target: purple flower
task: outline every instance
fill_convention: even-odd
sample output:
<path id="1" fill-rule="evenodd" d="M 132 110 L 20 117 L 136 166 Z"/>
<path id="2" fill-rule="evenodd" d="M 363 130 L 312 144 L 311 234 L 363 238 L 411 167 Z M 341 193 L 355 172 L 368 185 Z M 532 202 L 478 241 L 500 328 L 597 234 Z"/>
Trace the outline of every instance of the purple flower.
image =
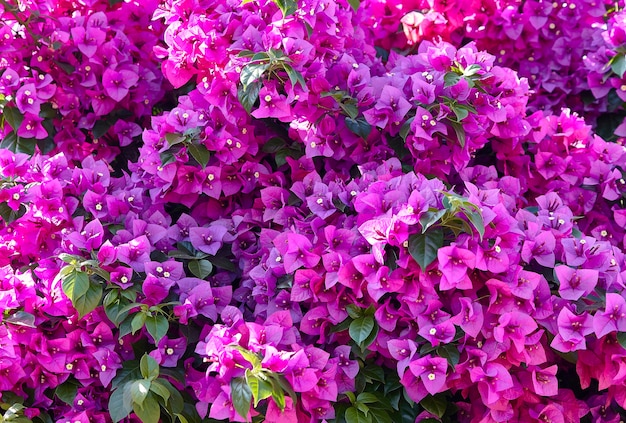
<path id="1" fill-rule="evenodd" d="M 626 331 L 626 301 L 620 294 L 614 293 L 606 293 L 606 306 L 604 312 L 597 312 L 593 317 L 593 326 L 596 336 L 599 338 L 611 332 L 622 332 Z"/>
<path id="2" fill-rule="evenodd" d="M 409 364 L 409 368 L 412 374 L 419 378 L 430 395 L 434 395 L 446 389 L 446 375 L 448 364 L 446 358 L 426 356 L 413 361 Z"/>
<path id="3" fill-rule="evenodd" d="M 562 298 L 575 301 L 579 299 L 582 296 L 590 294 L 594 289 L 598 281 L 599 273 L 596 269 L 576 269 L 563 265 L 555 267 L 554 271 L 559 283 L 559 293 Z"/>
<path id="4" fill-rule="evenodd" d="M 123 100 L 128 95 L 129 91 L 138 81 L 138 76 L 136 72 L 129 70 L 122 69 L 118 71 L 109 68 L 104 71 L 102 82 L 105 92 L 109 97 L 118 102 Z"/>

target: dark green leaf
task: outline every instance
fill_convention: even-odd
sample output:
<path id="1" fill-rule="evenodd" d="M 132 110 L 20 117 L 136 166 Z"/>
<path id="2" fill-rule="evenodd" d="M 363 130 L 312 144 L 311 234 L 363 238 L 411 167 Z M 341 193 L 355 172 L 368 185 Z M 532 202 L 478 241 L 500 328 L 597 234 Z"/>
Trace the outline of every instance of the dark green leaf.
<path id="1" fill-rule="evenodd" d="M 157 314 L 152 316 L 147 316 L 145 320 L 145 325 L 148 332 L 155 340 L 155 345 L 166 335 L 169 328 L 169 324 L 167 318 L 161 314 Z"/>
<path id="2" fill-rule="evenodd" d="M 270 139 L 262 146 L 262 151 L 266 153 L 275 153 L 286 147 L 286 143 L 285 142 L 282 138 L 274 137 Z"/>
<path id="3" fill-rule="evenodd" d="M 235 409 L 239 415 L 247 420 L 252 402 L 252 393 L 244 377 L 237 377 L 232 379 L 230 383 L 232 402 Z"/>
<path id="4" fill-rule="evenodd" d="M 193 260 L 188 263 L 189 269 L 193 275 L 200 279 L 204 279 L 211 274 L 212 270 L 213 270 L 213 266 L 211 262 L 207 260 Z"/>
<path id="5" fill-rule="evenodd" d="M 6 106 L 2 109 L 2 113 L 5 119 L 14 130 L 17 131 L 21 125 L 24 119 L 24 115 L 21 113 L 17 107 Z"/>
<path id="6" fill-rule="evenodd" d="M 130 396 L 131 395 L 125 396 L 125 392 L 124 386 L 120 386 L 111 394 L 108 405 L 108 409 L 112 420 L 116 423 L 120 421 L 128 416 L 132 410 L 132 404 Z"/>
<path id="7" fill-rule="evenodd" d="M 621 78 L 623 77 L 625 72 L 626 72 L 626 58 L 623 53 L 617 53 L 610 61 L 611 70 Z"/>
<path id="8" fill-rule="evenodd" d="M 439 417 L 442 417 L 446 411 L 447 402 L 444 395 L 439 395 L 433 396 L 429 395 L 423 399 L 419 404 L 427 411 Z"/>
<path id="9" fill-rule="evenodd" d="M 166 135 L 165 133 L 165 138 L 169 145 L 172 146 L 178 144 L 179 144 L 185 141 L 185 137 L 181 134 L 177 133 L 167 133 Z"/>
<path id="10" fill-rule="evenodd" d="M 371 125 L 362 117 L 355 119 L 350 118 L 352 117 L 346 117 L 345 122 L 346 126 L 350 131 L 364 139 L 367 139 L 372 130 Z"/>
<path id="11" fill-rule="evenodd" d="M 55 395 L 62 401 L 71 406 L 73 406 L 74 401 L 77 394 L 77 385 L 74 383 L 68 381 L 58 386 L 55 390 Z"/>
<path id="12" fill-rule="evenodd" d="M 359 346 L 362 352 L 365 353 L 366 349 L 375 341 L 377 336 L 378 336 L 379 328 L 378 324 L 375 322 L 374 328 L 367 338 L 362 342 Z"/>
<path id="13" fill-rule="evenodd" d="M 250 50 L 244 49 L 238 53 L 237 57 L 250 57 L 254 56 L 255 53 L 254 52 Z M 241 3 L 244 4 L 248 1 L 253 1 L 251 0 L 245 0 Z"/>
<path id="14" fill-rule="evenodd" d="M 365 341 L 374 329 L 375 323 L 373 316 L 363 316 L 357 319 L 356 319 L 350 324 L 349 331 L 350 336 L 358 345 Z"/>
<path id="15" fill-rule="evenodd" d="M 460 354 L 455 344 L 446 344 L 439 346 L 436 350 L 437 354 L 442 358 L 446 358 L 450 365 L 453 369 L 459 362 Z"/>
<path id="16" fill-rule="evenodd" d="M 159 366 L 156 360 L 152 357 L 145 353 L 140 360 L 140 368 L 141 374 L 145 379 L 149 379 L 151 380 L 156 379 L 159 375 Z"/>
<path id="17" fill-rule="evenodd" d="M 419 265 L 423 272 L 437 257 L 437 250 L 443 246 L 443 231 L 440 229 L 434 229 L 422 234 L 414 234 L 409 239 L 409 252 Z"/>
<path id="18" fill-rule="evenodd" d="M 394 423 L 388 411 L 375 408 L 370 408 L 370 411 L 369 411 L 372 416 L 375 423 Z"/>
<path id="19" fill-rule="evenodd" d="M 252 83 L 246 87 L 240 86 L 238 88 L 238 98 L 240 103 L 249 114 L 257 101 L 259 97 L 260 88 L 262 87 L 262 83 L 259 81 L 257 81 Z"/>
<path id="20" fill-rule="evenodd" d="M 63 70 L 69 75 L 75 73 L 75 67 L 68 63 L 57 60 L 53 60 L 53 62 Z"/>
<path id="21" fill-rule="evenodd" d="M 176 161 L 176 157 L 174 155 L 171 151 L 164 151 L 166 152 L 161 152 L 160 155 L 161 165 L 164 166 L 168 164 L 172 163 Z"/>
<path id="22" fill-rule="evenodd" d="M 137 404 L 133 407 L 133 410 L 139 419 L 144 423 L 159 423 L 160 415 L 160 408 L 157 400 L 153 393 L 149 393 L 141 405 Z"/>
<path id="23" fill-rule="evenodd" d="M 460 81 L 461 77 L 461 76 L 454 72 L 447 72 L 444 76 L 444 81 L 445 87 L 449 87 L 455 85 Z"/>
<path id="24" fill-rule="evenodd" d="M 456 134 L 458 142 L 461 147 L 464 147 L 466 142 L 466 135 L 465 130 L 461 124 L 457 122 L 451 121 L 453 120 L 448 120 L 450 124 L 453 128 Z"/>
<path id="25" fill-rule="evenodd" d="M 184 409 L 185 405 L 184 400 L 179 390 L 174 387 L 170 382 L 164 379 L 158 379 L 153 381 L 153 384 L 158 382 L 161 385 L 166 387 L 170 394 L 168 403 L 170 411 L 177 413 L 182 413 Z"/>
<path id="26" fill-rule="evenodd" d="M 5 136 L 0 143 L 0 149 L 3 149 L 15 152 L 17 151 L 17 146 L 18 138 L 15 131 L 12 131 Z"/>
<path id="27" fill-rule="evenodd" d="M 371 423 L 371 416 L 367 416 L 361 411 L 354 407 L 351 407 L 346 410 L 345 415 L 345 419 L 346 423 Z"/>
<path id="28" fill-rule="evenodd" d="M 109 117 L 102 119 L 98 120 L 94 125 L 92 130 L 93 138 L 98 139 L 105 135 L 113 125 L 119 119 L 111 117 Z"/>
<path id="29" fill-rule="evenodd" d="M 355 104 L 345 103 L 339 103 L 340 108 L 341 108 L 345 115 L 346 115 L 352 120 L 356 120 L 359 114 L 359 110 Z"/>
<path id="30" fill-rule="evenodd" d="M 385 382 L 385 372 L 383 368 L 379 366 L 372 363 L 366 363 L 364 367 L 362 368 L 361 373 L 370 381 L 374 381 Z"/>
<path id="31" fill-rule="evenodd" d="M 187 146 L 187 150 L 191 155 L 203 168 L 206 167 L 210 157 L 210 153 L 208 149 L 202 144 L 198 144 L 192 143 Z"/>
<path id="32" fill-rule="evenodd" d="M 617 340 L 618 342 L 622 347 L 626 349 L 626 332 L 618 332 L 617 336 Z"/>
<path id="33" fill-rule="evenodd" d="M 24 153 L 29 155 L 33 155 L 38 141 L 34 138 L 27 138 L 17 137 L 17 145 L 16 152 L 20 153 Z"/>
<path id="34" fill-rule="evenodd" d="M 298 5 L 296 0 L 273 0 L 273 1 L 279 8 L 282 12 L 284 18 L 296 12 Z"/>
<path id="35" fill-rule="evenodd" d="M 0 203 L 0 217 L 6 224 L 11 223 L 23 216 L 27 211 L 24 205 L 20 205 L 19 210 L 14 210 L 6 203 Z"/>
<path id="36" fill-rule="evenodd" d="M 378 398 L 375 394 L 368 392 L 363 392 L 358 395 L 356 399 L 358 402 L 365 403 L 376 403 L 380 400 Z"/>
<path id="37" fill-rule="evenodd" d="M 402 139 L 406 141 L 406 139 L 409 133 L 411 124 L 414 121 L 415 117 L 411 117 L 405 121 L 400 130 L 399 133 Z"/>
<path id="38" fill-rule="evenodd" d="M 240 81 L 245 91 L 251 84 L 258 81 L 262 76 L 269 68 L 271 64 L 265 63 L 250 63 L 243 67 L 240 76 Z"/>

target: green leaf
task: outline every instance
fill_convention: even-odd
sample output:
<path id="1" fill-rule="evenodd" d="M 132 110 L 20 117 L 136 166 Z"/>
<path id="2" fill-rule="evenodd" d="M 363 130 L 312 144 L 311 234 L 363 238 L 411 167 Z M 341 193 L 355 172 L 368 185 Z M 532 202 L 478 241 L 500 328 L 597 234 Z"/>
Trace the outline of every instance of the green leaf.
<path id="1" fill-rule="evenodd" d="M 17 136 L 16 153 L 24 153 L 29 155 L 33 155 L 36 147 L 37 141 L 35 138 L 24 138 Z"/>
<path id="2" fill-rule="evenodd" d="M 444 86 L 447 87 L 453 86 L 457 84 L 460 80 L 461 76 L 454 72 L 447 72 L 444 76 Z"/>
<path id="3" fill-rule="evenodd" d="M 144 312 L 139 312 L 133 316 L 131 323 L 131 326 L 132 334 L 134 334 L 142 328 L 146 322 L 147 316 Z"/>
<path id="4" fill-rule="evenodd" d="M 90 282 L 87 292 L 79 297 L 72 301 L 73 305 L 79 313 L 80 316 L 82 317 L 94 310 L 100 303 L 103 293 L 103 289 L 102 285 L 98 283 L 94 283 Z"/>
<path id="5" fill-rule="evenodd" d="M 202 144 L 197 144 L 193 143 L 188 145 L 187 146 L 187 150 L 191 155 L 203 168 L 206 167 L 210 157 L 210 153 L 208 149 Z"/>
<path id="6" fill-rule="evenodd" d="M 110 116 L 99 120 L 95 122 L 92 130 L 92 134 L 94 139 L 98 139 L 105 135 L 118 119 Z"/>
<path id="7" fill-rule="evenodd" d="M 146 353 L 142 357 L 140 361 L 140 367 L 141 375 L 146 379 L 155 380 L 159 375 L 159 366 L 157 362 L 154 358 L 150 356 Z"/>
<path id="8" fill-rule="evenodd" d="M 185 404 L 182 396 L 180 392 L 167 380 L 161 378 L 153 380 L 151 387 L 160 386 L 164 387 L 168 390 L 169 394 L 169 398 L 168 402 L 169 406 L 169 410 L 174 413 L 182 413 L 184 409 Z M 163 374 L 166 373 L 164 368 Z"/>
<path id="9" fill-rule="evenodd" d="M 111 394 L 108 405 L 108 409 L 112 420 L 116 423 L 120 421 L 128 416 L 132 410 L 132 404 L 130 400 L 130 396 L 126 397 L 124 393 L 124 386 L 120 386 Z"/>
<path id="10" fill-rule="evenodd" d="M 456 104 L 449 104 L 450 108 L 455 114 L 457 118 L 457 121 L 461 121 L 466 118 L 469 114 L 469 110 L 468 109 Z"/>
<path id="11" fill-rule="evenodd" d="M 290 80 L 291 84 L 295 87 L 296 84 L 299 83 L 303 89 L 307 89 L 306 84 L 304 79 L 301 73 L 293 68 L 290 64 L 286 63 L 283 63 L 282 65 L 286 72 Z"/>
<path id="12" fill-rule="evenodd" d="M 344 103 L 340 102 L 339 105 L 342 110 L 351 120 L 352 121 L 356 120 L 359 114 L 359 110 L 355 104 L 348 103 Z M 371 126 L 370 129 L 371 131 Z"/>
<path id="13" fill-rule="evenodd" d="M 12 324 L 17 326 L 21 326 L 33 328 L 36 328 L 35 321 L 35 317 L 33 314 L 23 311 L 19 310 L 14 313 L 3 319 L 4 323 Z"/>
<path id="14" fill-rule="evenodd" d="M 70 382 L 66 382 L 56 387 L 55 391 L 55 395 L 62 401 L 71 406 L 73 406 L 74 401 L 77 394 L 77 384 Z"/>
<path id="15" fill-rule="evenodd" d="M 166 135 L 165 133 L 165 138 L 169 145 L 172 146 L 182 143 L 185 141 L 185 137 L 181 134 L 177 133 L 167 133 Z"/>
<path id="16" fill-rule="evenodd" d="M 623 53 L 618 53 L 617 55 L 613 57 L 610 61 L 611 70 L 617 75 L 621 78 L 623 77 L 625 72 L 626 72 L 626 58 Z"/>
<path id="17" fill-rule="evenodd" d="M 26 211 L 25 205 L 21 204 L 18 210 L 14 210 L 5 202 L 0 204 L 0 217 L 6 224 L 11 223 L 25 215 Z"/>
<path id="18" fill-rule="evenodd" d="M 364 353 L 369 346 L 375 341 L 377 336 L 378 336 L 379 328 L 378 324 L 374 321 L 374 328 L 368 336 L 359 346 L 360 347 L 362 352 Z"/>
<path id="19" fill-rule="evenodd" d="M 446 359 L 449 362 L 450 366 L 454 368 L 459 362 L 460 354 L 455 344 L 446 344 L 440 346 L 436 349 L 436 353 L 441 357 Z"/>
<path id="20" fill-rule="evenodd" d="M 18 151 L 17 150 L 17 146 L 18 138 L 16 134 L 16 132 L 12 131 L 5 136 L 0 143 L 0 148 L 14 152 Z"/>
<path id="21" fill-rule="evenodd" d="M 244 377 L 237 377 L 232 379 L 230 383 L 232 402 L 235 409 L 239 415 L 247 420 L 252 402 L 252 393 Z"/>
<path id="22" fill-rule="evenodd" d="M 207 260 L 193 260 L 188 263 L 189 269 L 193 275 L 200 279 L 204 279 L 211 274 L 212 270 L 213 270 L 213 266 L 211 262 Z"/>
<path id="23" fill-rule="evenodd" d="M 373 316 L 363 316 L 357 319 L 356 319 L 350 324 L 349 331 L 350 336 L 358 345 L 365 341 L 374 329 L 375 323 Z"/>
<path id="24" fill-rule="evenodd" d="M 622 347 L 626 349 L 626 332 L 618 332 L 617 336 L 617 340 L 618 342 Z"/>
<path id="25" fill-rule="evenodd" d="M 258 406 L 259 402 L 272 396 L 273 391 L 272 386 L 268 381 L 262 379 L 257 377 L 251 373 L 250 369 L 246 369 L 246 380 L 252 394 L 255 409 Z"/>
<path id="26" fill-rule="evenodd" d="M 479 235 L 481 242 L 484 235 L 485 230 L 484 223 L 482 216 L 479 211 L 473 211 L 465 210 L 463 213 L 474 227 Z"/>
<path id="27" fill-rule="evenodd" d="M 248 88 L 252 83 L 257 82 L 270 67 L 270 63 L 250 63 L 243 67 L 240 76 L 240 81 L 244 89 Z"/>
<path id="28" fill-rule="evenodd" d="M 448 119 L 448 120 L 450 124 L 453 128 L 456 134 L 458 142 L 461 147 L 464 147 L 466 142 L 466 135 L 465 130 L 461 124 Z"/>
<path id="29" fill-rule="evenodd" d="M 476 64 L 471 64 L 463 71 L 463 75 L 467 77 L 469 77 L 474 76 L 477 72 L 481 70 L 482 68 L 480 65 Z"/>
<path id="30" fill-rule="evenodd" d="M 75 270 L 65 276 L 62 280 L 62 288 L 67 297 L 73 302 L 78 298 L 86 294 L 90 287 L 89 277 L 87 273 Z"/>
<path id="31" fill-rule="evenodd" d="M 286 143 L 285 142 L 282 138 L 274 137 L 270 139 L 263 145 L 262 150 L 263 152 L 272 154 L 277 152 L 286 147 Z"/>
<path id="32" fill-rule="evenodd" d="M 371 125 L 362 117 L 355 119 L 346 116 L 345 121 L 346 126 L 350 131 L 364 139 L 367 139 L 372 130 Z"/>
<path id="33" fill-rule="evenodd" d="M 161 379 L 154 379 L 150 385 L 150 390 L 160 397 L 167 403 L 171 395 L 169 390 L 168 389 L 165 385 L 161 383 Z"/>
<path id="34" fill-rule="evenodd" d="M 17 107 L 5 106 L 2 110 L 2 114 L 9 125 L 16 131 L 21 125 L 24 119 L 24 115 L 21 113 Z"/>
<path id="35" fill-rule="evenodd" d="M 284 392 L 280 386 L 280 385 L 276 379 L 272 378 L 271 380 L 272 390 L 272 398 L 281 411 L 285 410 L 286 405 L 285 396 Z"/>
<path id="36" fill-rule="evenodd" d="M 147 316 L 145 320 L 145 325 L 148 332 L 155 340 L 155 346 L 166 335 L 169 328 L 169 324 L 167 318 L 161 314 L 157 314 L 152 316 Z"/>
<path id="37" fill-rule="evenodd" d="M 346 306 L 346 310 L 348 314 L 352 319 L 356 319 L 360 318 L 363 314 L 364 310 L 360 307 L 354 304 L 349 304 Z"/>
<path id="38" fill-rule="evenodd" d="M 422 228 L 422 233 L 424 233 L 434 224 L 438 221 L 445 215 L 446 211 L 445 208 L 441 210 L 431 211 L 430 210 L 426 212 L 420 217 L 419 221 Z"/>
<path id="39" fill-rule="evenodd" d="M 444 414 L 447 406 L 447 402 L 444 395 L 439 395 L 433 396 L 429 395 L 423 399 L 419 404 L 427 411 L 441 418 Z"/>
<path id="40" fill-rule="evenodd" d="M 246 87 L 240 86 L 238 88 L 238 98 L 240 103 L 249 114 L 257 101 L 259 97 L 260 88 L 262 87 L 262 83 L 259 81 L 257 81 L 252 83 Z"/>
<path id="41" fill-rule="evenodd" d="M 368 392 L 362 392 L 356 398 L 358 402 L 365 403 L 375 403 L 379 402 L 379 400 L 375 394 Z"/>
<path id="42" fill-rule="evenodd" d="M 373 421 L 377 423 L 393 423 L 393 421 L 391 417 L 389 412 L 384 410 L 374 408 L 370 408 L 370 413 L 373 417 Z"/>
<path id="43" fill-rule="evenodd" d="M 261 359 L 258 355 L 240 346 L 233 347 L 240 353 L 245 360 L 253 366 L 253 370 L 257 371 L 261 369 L 262 366 Z"/>
<path id="44" fill-rule="evenodd" d="M 360 6 L 360 0 L 348 0 L 348 2 L 355 12 L 357 12 Z"/>
<path id="45" fill-rule="evenodd" d="M 440 229 L 435 229 L 422 234 L 414 234 L 409 239 L 409 252 L 416 261 L 422 270 L 423 272 L 436 258 L 438 249 L 443 246 L 443 231 Z"/>
<path id="46" fill-rule="evenodd" d="M 346 423 L 371 423 L 371 416 L 367 416 L 361 411 L 354 407 L 351 407 L 346 410 L 345 415 L 345 419 Z"/>
<path id="47" fill-rule="evenodd" d="M 293 0 L 273 0 L 273 1 L 279 8 L 282 11 L 283 17 L 286 17 L 296 12 L 296 11 L 298 7 L 297 1 Z"/>
<path id="48" fill-rule="evenodd" d="M 139 419 L 144 423 L 159 423 L 160 415 L 160 407 L 156 398 L 153 393 L 148 393 L 145 399 L 141 405 L 137 404 L 133 407 L 133 410 Z"/>
<path id="49" fill-rule="evenodd" d="M 411 124 L 414 121 L 415 117 L 410 117 L 412 118 L 407 119 L 402 126 L 399 132 L 399 134 L 404 141 L 406 141 L 406 139 L 409 133 Z"/>
<path id="50" fill-rule="evenodd" d="M 130 386 L 130 392 L 133 403 L 140 405 L 143 405 L 145 399 L 150 391 L 151 385 L 150 380 L 145 379 L 141 379 L 132 382 Z"/>
<path id="51" fill-rule="evenodd" d="M 161 165 L 164 166 L 168 164 L 172 163 L 176 161 L 176 158 L 174 154 L 170 151 L 165 151 L 160 153 L 160 157 Z"/>

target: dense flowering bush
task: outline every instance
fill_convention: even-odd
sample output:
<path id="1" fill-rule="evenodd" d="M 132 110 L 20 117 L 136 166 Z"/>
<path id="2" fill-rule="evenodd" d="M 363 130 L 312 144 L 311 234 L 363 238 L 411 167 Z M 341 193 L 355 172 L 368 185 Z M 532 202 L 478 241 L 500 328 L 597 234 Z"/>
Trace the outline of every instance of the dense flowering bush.
<path id="1" fill-rule="evenodd" d="M 623 99 L 626 25 L 620 4 L 576 0 L 568 3 L 457 1 L 295 0 L 20 2 L 1 0 L 0 105 L 2 109 L 0 155 L 0 401 L 2 421 L 57 423 L 246 421 L 276 423 L 307 422 L 619 422 L 626 413 L 626 157 Z"/>

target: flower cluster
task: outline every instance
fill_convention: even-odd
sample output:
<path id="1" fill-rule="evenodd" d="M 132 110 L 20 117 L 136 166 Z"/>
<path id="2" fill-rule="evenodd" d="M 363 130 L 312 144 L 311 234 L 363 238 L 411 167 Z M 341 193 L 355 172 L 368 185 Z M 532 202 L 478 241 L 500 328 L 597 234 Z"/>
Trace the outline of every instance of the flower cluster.
<path id="1" fill-rule="evenodd" d="M 0 411 L 5 420 L 53 422 L 265 421 L 269 423 L 426 421 L 431 422 L 580 421 L 617 422 L 626 407 L 626 181 L 626 151 L 620 130 L 603 140 L 608 113 L 621 114 L 610 98 L 619 97 L 625 62 L 623 14 L 597 2 L 548 3 L 344 0 L 104 2 L 37 1 L 14 4 L 1 0 L 0 103 L 2 107 L 0 162 Z M 595 98 L 583 105 L 579 96 L 590 89 Z"/>

